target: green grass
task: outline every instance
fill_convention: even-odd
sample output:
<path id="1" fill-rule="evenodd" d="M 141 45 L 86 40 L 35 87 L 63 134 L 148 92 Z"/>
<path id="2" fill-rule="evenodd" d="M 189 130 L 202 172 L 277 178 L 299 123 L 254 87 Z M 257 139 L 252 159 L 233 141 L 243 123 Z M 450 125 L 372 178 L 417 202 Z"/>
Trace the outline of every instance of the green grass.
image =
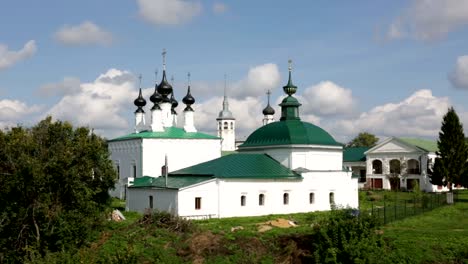
<path id="1" fill-rule="evenodd" d="M 62 252 L 51 254 L 35 262 L 50 263 L 184 263 L 190 262 L 209 263 L 274 263 L 281 262 L 288 263 L 288 257 L 302 251 L 294 242 L 285 242 L 285 239 L 305 237 L 312 233 L 312 224 L 328 219 L 330 212 L 319 212 L 296 214 L 230 218 L 193 221 L 194 229 L 188 232 L 178 232 L 151 224 L 142 223 L 141 214 L 130 212 L 122 212 L 127 220 L 120 222 L 108 222 L 105 227 L 87 246 L 81 248 L 76 252 Z M 383 226 L 383 237 L 386 242 L 386 255 L 381 257 L 383 263 L 468 263 L 468 191 L 461 192 L 455 205 L 445 206 Z M 388 192 L 360 192 L 361 209 L 372 207 L 369 196 L 385 198 L 386 204 L 395 199 L 414 199 L 414 193 L 398 193 Z M 292 220 L 299 225 L 293 228 L 274 228 L 263 233 L 258 233 L 258 224 L 279 218 Z M 125 204 L 118 200 L 113 200 L 113 206 L 120 209 Z M 232 232 L 231 227 L 242 226 L 242 230 Z M 380 201 L 373 205 L 378 207 Z"/>
<path id="2" fill-rule="evenodd" d="M 386 225 L 383 229 L 385 239 L 392 243 L 394 248 L 391 253 L 403 262 L 410 263 L 468 263 L 468 191 L 459 192 L 458 202 L 453 205 L 441 207 L 417 216 L 412 217 Z"/>

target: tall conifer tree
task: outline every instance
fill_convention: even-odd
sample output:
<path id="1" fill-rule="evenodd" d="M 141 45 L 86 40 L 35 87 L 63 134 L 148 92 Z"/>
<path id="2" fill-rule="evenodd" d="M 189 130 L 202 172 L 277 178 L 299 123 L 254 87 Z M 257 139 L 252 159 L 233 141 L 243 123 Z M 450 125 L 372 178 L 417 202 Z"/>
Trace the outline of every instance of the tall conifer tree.
<path id="1" fill-rule="evenodd" d="M 448 186 L 451 192 L 452 190 L 452 184 L 460 184 L 467 187 L 468 167 L 467 161 L 468 157 L 468 146 L 466 143 L 462 125 L 453 107 L 451 107 L 443 118 L 441 129 L 439 133 L 439 138 L 437 142 L 438 146 L 437 157 L 434 165 L 433 172 L 430 176 L 432 184 Z"/>

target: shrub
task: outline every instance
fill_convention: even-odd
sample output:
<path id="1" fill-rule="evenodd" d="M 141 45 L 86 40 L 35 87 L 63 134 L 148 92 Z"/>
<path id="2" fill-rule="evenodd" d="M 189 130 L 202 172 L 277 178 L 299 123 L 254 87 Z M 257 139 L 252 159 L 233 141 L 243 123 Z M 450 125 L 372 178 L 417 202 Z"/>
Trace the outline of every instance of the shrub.
<path id="1" fill-rule="evenodd" d="M 194 232 L 196 228 L 194 224 L 189 220 L 173 215 L 167 212 L 159 211 L 152 212 L 147 212 L 141 219 L 138 223 L 145 225 L 152 225 L 158 228 L 163 228 L 171 231 L 185 233 L 189 233 Z"/>

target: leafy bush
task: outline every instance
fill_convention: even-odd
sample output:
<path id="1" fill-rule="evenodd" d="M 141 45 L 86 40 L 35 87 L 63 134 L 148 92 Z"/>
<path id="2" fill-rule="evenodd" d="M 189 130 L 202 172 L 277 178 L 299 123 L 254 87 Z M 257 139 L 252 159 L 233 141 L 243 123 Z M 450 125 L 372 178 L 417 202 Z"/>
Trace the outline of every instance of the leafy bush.
<path id="1" fill-rule="evenodd" d="M 377 228 L 380 223 L 377 219 L 371 216 L 363 214 L 356 216 L 354 211 L 350 209 L 343 209 L 341 210 L 334 210 L 331 214 L 329 219 L 314 226 L 314 233 L 310 242 L 310 251 L 312 255 L 308 261 L 312 261 L 318 263 L 380 263 L 381 257 L 385 252 L 385 244 L 381 237 L 377 232 Z"/>

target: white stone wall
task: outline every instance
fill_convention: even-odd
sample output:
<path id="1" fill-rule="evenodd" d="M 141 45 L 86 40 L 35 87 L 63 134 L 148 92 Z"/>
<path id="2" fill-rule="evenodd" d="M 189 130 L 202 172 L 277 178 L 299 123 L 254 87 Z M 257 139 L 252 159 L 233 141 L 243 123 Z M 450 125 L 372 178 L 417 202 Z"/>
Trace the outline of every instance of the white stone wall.
<path id="1" fill-rule="evenodd" d="M 266 153 L 285 166 L 291 169 L 295 169 L 300 167 L 309 169 L 310 170 L 322 170 L 326 171 L 333 170 L 341 170 L 342 168 L 343 153 L 341 147 L 325 148 L 320 146 L 308 145 L 310 146 L 292 147 L 280 147 L 282 146 L 264 149 L 243 149 L 242 152 L 251 153 Z"/>
<path id="2" fill-rule="evenodd" d="M 282 214 L 317 211 L 330 210 L 331 206 L 329 201 L 330 193 L 334 193 L 335 206 L 344 207 L 356 208 L 359 206 L 358 195 L 358 184 L 357 179 L 351 177 L 351 173 L 347 172 L 335 171 L 337 172 L 313 172 L 303 173 L 303 180 L 239 179 L 218 179 L 181 190 L 175 195 L 170 191 L 172 196 L 166 194 L 167 190 L 153 189 L 129 188 L 128 195 L 131 202 L 127 202 L 129 210 L 143 212 L 148 206 L 148 195 L 154 195 L 155 208 L 177 214 L 189 218 L 255 216 L 273 214 Z M 201 209 L 195 209 L 195 197 L 201 197 Z M 259 194 L 265 194 L 265 205 L 259 205 Z M 285 205 L 283 201 L 284 192 L 289 194 L 289 202 Z M 241 206 L 241 196 L 246 196 L 245 206 Z M 310 193 L 314 193 L 314 202 L 310 203 L 309 197 Z M 176 213 L 173 208 L 177 208 Z M 173 204 L 177 201 L 177 205 Z"/>
<path id="3" fill-rule="evenodd" d="M 235 129 L 236 127 L 235 120 L 231 120 L 227 119 L 225 120 L 221 119 L 217 119 L 218 125 L 218 130 L 217 128 L 218 136 L 218 137 L 222 138 L 221 145 L 222 151 L 232 151 L 236 150 L 235 139 Z M 227 122 L 227 129 L 225 126 L 224 122 Z"/>
<path id="4" fill-rule="evenodd" d="M 178 209 L 177 205 L 178 197 L 178 191 L 171 189 L 161 189 L 139 188 L 128 188 L 127 195 L 126 206 L 126 210 L 135 211 L 140 213 L 144 213 L 145 211 L 150 209 L 149 200 L 149 196 L 153 196 L 153 210 L 165 211 L 169 212 L 173 214 L 177 214 Z"/>
<path id="5" fill-rule="evenodd" d="M 133 165 L 136 165 L 136 177 L 149 176 L 156 177 L 161 175 L 161 168 L 165 162 L 165 156 L 167 153 L 169 171 L 173 171 L 221 157 L 221 148 L 219 139 L 133 139 L 131 140 L 109 142 L 110 158 L 113 162 L 115 167 L 119 164 L 120 170 L 120 177 L 118 182 L 115 186 L 115 189 L 110 192 L 111 196 L 123 199 L 125 198 L 125 186 L 128 185 L 129 178 L 133 178 Z"/>
<path id="6" fill-rule="evenodd" d="M 110 195 L 121 199 L 125 199 L 125 187 L 129 182 L 129 178 L 133 178 L 135 175 L 133 175 L 133 166 L 136 166 L 136 177 L 142 177 L 141 162 L 141 155 L 142 151 L 141 144 L 141 139 L 134 139 L 132 140 L 119 141 L 113 142 L 109 142 L 110 159 L 111 159 L 116 169 L 119 166 L 120 173 L 118 181 L 115 186 L 115 189 L 110 191 Z"/>
<path id="7" fill-rule="evenodd" d="M 177 170 L 214 159 L 219 158 L 221 155 L 220 143 L 219 139 L 143 139 L 143 160 L 142 164 L 143 168 L 143 176 L 149 176 L 156 177 L 161 175 L 161 167 L 164 166 L 165 160 L 165 156 L 167 153 L 169 172 Z"/>

